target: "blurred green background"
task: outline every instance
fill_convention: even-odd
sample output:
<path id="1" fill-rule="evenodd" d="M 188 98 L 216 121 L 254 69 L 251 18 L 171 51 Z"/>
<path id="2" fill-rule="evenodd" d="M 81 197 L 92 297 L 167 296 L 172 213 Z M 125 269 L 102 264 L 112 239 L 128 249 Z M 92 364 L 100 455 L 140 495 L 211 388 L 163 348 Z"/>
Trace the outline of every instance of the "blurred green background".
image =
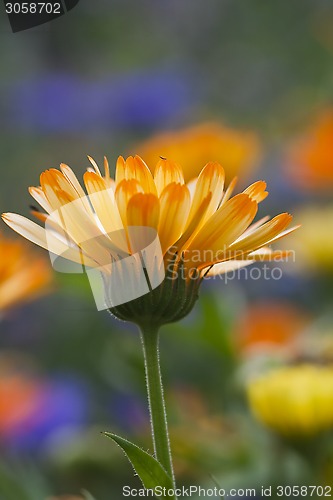
<path id="1" fill-rule="evenodd" d="M 176 131 L 213 121 L 235 130 L 252 132 L 260 144 L 260 161 L 242 177 L 242 163 L 238 167 L 241 186 L 260 178 L 267 180 L 270 193 L 261 214 L 291 211 L 305 228 L 286 242 L 287 248 L 296 248 L 296 262 L 284 265 L 282 279 L 251 279 L 215 280 L 204 284 L 197 307 L 182 323 L 163 327 L 161 354 L 178 483 L 214 486 L 211 474 L 224 487 L 248 488 L 274 484 L 329 484 L 333 465 L 333 441 L 330 433 L 297 444 L 281 439 L 254 420 L 246 400 L 245 387 L 250 375 L 276 364 L 306 360 L 315 363 L 331 362 L 332 317 L 333 185 L 333 125 L 331 120 L 333 91 L 333 6 L 330 0 L 251 1 L 229 0 L 140 1 L 128 0 L 82 0 L 70 13 L 48 24 L 13 35 L 2 5 L 0 12 L 1 77 L 0 82 L 1 164 L 0 209 L 28 215 L 31 200 L 26 187 L 38 184 L 40 171 L 66 163 L 80 176 L 88 166 L 87 153 L 100 162 L 106 154 L 112 166 L 119 154 L 136 153 L 145 141 L 165 131 Z M 123 484 L 140 486 L 121 451 L 99 434 L 105 429 L 127 435 L 151 450 L 141 349 L 138 333 L 131 325 L 114 321 L 108 313 L 97 311 L 85 276 L 55 274 L 52 291 L 32 302 L 20 304 L 1 315 L 0 329 L 0 500 L 39 500 L 89 490 L 97 500 L 121 499 Z M 11 239 L 17 237 L 3 225 L 0 232 Z M 4 252 L 0 259 L 5 267 L 10 256 Z M 36 247 L 35 256 L 48 255 Z"/>

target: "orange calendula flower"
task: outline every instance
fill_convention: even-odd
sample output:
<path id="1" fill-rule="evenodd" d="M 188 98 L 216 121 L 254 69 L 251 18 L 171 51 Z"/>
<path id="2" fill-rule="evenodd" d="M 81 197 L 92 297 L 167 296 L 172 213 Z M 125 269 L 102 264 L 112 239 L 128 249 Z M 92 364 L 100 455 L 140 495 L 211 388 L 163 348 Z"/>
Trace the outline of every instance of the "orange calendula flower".
<path id="1" fill-rule="evenodd" d="M 293 143 L 288 153 L 287 166 L 287 173 L 298 187 L 311 190 L 317 189 L 324 190 L 332 188 L 333 182 L 333 109 L 329 109 L 322 113 L 308 130 Z"/>
<path id="2" fill-rule="evenodd" d="M 186 182 L 199 175 L 202 167 L 208 160 L 213 158 L 224 166 L 228 182 L 234 176 L 240 174 L 244 177 L 255 168 L 259 162 L 261 154 L 261 147 L 260 142 L 256 134 L 250 131 L 240 131 L 215 122 L 193 126 L 177 131 L 164 132 L 157 135 L 137 146 L 138 153 L 147 161 L 148 165 L 154 165 L 160 156 L 177 161 L 182 165 Z"/>
<path id="3" fill-rule="evenodd" d="M 7 239 L 0 233 L 0 317 L 10 309 L 24 302 L 29 301 L 46 292 L 51 282 L 52 273 L 46 259 L 36 256 L 22 241 Z"/>
<path id="4" fill-rule="evenodd" d="M 180 319 L 191 310 L 197 297 L 199 286 L 205 276 L 223 273 L 252 263 L 259 260 L 269 260 L 287 253 L 273 252 L 268 246 L 296 228 L 287 229 L 293 217 L 287 213 L 283 213 L 270 220 L 264 218 L 252 224 L 257 212 L 258 204 L 267 197 L 266 183 L 262 181 L 255 182 L 241 193 L 232 196 L 236 181 L 224 188 L 225 172 L 218 162 L 207 163 L 196 180 L 189 184 L 185 183 L 182 169 L 178 164 L 168 160 L 160 160 L 157 164 L 153 175 L 148 167 L 139 156 L 126 158 L 118 157 L 115 180 L 110 178 L 108 162 L 105 158 L 103 175 L 95 162 L 90 158 L 92 166 L 83 176 L 88 197 L 72 171 L 67 165 L 61 164 L 60 170 L 50 169 L 41 174 L 39 187 L 30 187 L 30 193 L 46 212 L 35 212 L 36 216 L 47 224 L 47 229 L 20 215 L 8 213 L 2 215 L 4 221 L 15 231 L 54 254 L 79 264 L 83 262 L 87 269 L 99 269 L 104 276 L 116 274 L 117 282 L 116 289 L 106 289 L 105 294 L 110 295 L 108 308 L 118 317 L 140 324 L 144 322 L 159 325 Z M 156 287 L 152 286 L 141 296 L 128 301 L 128 295 L 122 300 L 118 300 L 125 290 L 134 288 L 142 258 L 152 277 L 163 267 L 163 280 Z M 137 255 L 137 248 L 145 238 L 144 228 L 150 229 L 157 237 L 162 258 L 161 263 L 145 249 L 136 262 L 130 259 L 128 267 L 111 266 L 119 258 Z M 140 228 L 139 232 L 134 239 L 132 228 Z"/>

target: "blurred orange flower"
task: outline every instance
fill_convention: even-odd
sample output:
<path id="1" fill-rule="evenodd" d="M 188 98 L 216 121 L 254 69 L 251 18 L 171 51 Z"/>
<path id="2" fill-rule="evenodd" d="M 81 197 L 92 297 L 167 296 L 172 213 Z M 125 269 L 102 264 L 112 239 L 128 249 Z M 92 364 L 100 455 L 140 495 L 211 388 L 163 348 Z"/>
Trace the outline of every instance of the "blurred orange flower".
<path id="1" fill-rule="evenodd" d="M 235 329 L 235 341 L 237 346 L 237 350 L 245 354 L 256 353 L 260 351 L 275 350 L 282 350 L 287 347 L 289 352 L 290 351 L 297 338 L 308 324 L 310 320 L 304 312 L 286 303 L 272 302 L 265 302 L 252 305 L 240 318 Z"/>
<path id="2" fill-rule="evenodd" d="M 15 362 L 15 358 L 7 357 L 3 355 L 0 360 L 0 435 L 6 435 L 19 426 L 24 425 L 35 412 L 37 403 L 39 404 L 42 386 L 24 372 L 18 371 Z"/>
<path id="3" fill-rule="evenodd" d="M 0 232 L 0 317 L 11 308 L 16 306 L 23 302 L 29 301 L 46 292 L 51 282 L 52 275 L 49 264 L 45 259 L 34 254 L 26 244 L 20 240 L 7 239 Z"/>
<path id="4" fill-rule="evenodd" d="M 227 127 L 221 124 L 212 122 L 194 126 L 177 131 L 171 131 L 158 134 L 140 144 L 136 148 L 140 156 L 144 157 L 148 165 L 155 165 L 160 156 L 173 160 L 181 164 L 184 172 L 185 182 L 198 176 L 203 166 L 209 161 L 213 160 L 219 162 L 225 170 L 228 182 L 236 175 L 241 172 L 243 176 L 253 171 L 261 156 L 261 147 L 260 142 L 256 134 L 250 131 L 241 131 Z"/>
<path id="5" fill-rule="evenodd" d="M 315 189 L 322 190 L 332 188 L 333 184 L 333 108 L 326 110 L 319 115 L 312 126 L 292 144 L 287 154 L 287 171 L 295 185 L 302 188 L 311 190 Z"/>

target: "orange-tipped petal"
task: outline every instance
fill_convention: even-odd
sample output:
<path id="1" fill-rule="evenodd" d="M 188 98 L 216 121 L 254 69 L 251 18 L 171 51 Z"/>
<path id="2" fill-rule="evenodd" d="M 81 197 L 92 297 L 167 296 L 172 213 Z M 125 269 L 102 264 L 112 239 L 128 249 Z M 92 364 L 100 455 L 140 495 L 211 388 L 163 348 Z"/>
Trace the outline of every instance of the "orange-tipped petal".
<path id="1" fill-rule="evenodd" d="M 163 254 L 181 237 L 187 220 L 190 207 L 190 195 L 186 185 L 177 183 L 171 183 L 166 186 L 160 197 L 160 204 L 161 208 L 160 217 L 160 222 L 158 228 L 159 235 L 162 248 Z"/>
<path id="2" fill-rule="evenodd" d="M 161 158 L 158 162 L 155 169 L 154 176 L 154 180 L 156 187 L 158 196 L 160 196 L 165 187 L 172 183 L 184 184 L 184 179 L 183 175 L 182 170 L 178 163 Z"/>

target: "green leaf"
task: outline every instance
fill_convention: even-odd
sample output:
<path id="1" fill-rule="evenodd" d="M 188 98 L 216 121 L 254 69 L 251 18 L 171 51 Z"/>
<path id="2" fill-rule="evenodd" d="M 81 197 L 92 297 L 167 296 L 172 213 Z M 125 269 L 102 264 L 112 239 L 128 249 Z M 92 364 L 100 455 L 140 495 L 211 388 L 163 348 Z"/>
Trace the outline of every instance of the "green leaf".
<path id="1" fill-rule="evenodd" d="M 167 490 L 174 490 L 174 485 L 171 478 L 157 460 L 151 455 L 129 441 L 117 435 L 105 431 L 103 434 L 114 441 L 123 451 L 129 460 L 142 482 L 143 486 L 147 489 L 153 489 L 158 486 Z M 166 494 L 158 497 L 165 498 L 176 498 L 173 496 L 171 497 Z"/>
<path id="2" fill-rule="evenodd" d="M 211 473 L 210 476 L 212 480 L 216 487 L 220 490 L 222 489 L 221 486 L 216 479 Z M 223 500 L 224 500 L 224 497 L 220 496 L 220 499 Z"/>
<path id="3" fill-rule="evenodd" d="M 84 490 L 82 490 L 82 494 L 83 494 L 85 500 L 95 500 L 95 499 L 88 491 Z"/>

